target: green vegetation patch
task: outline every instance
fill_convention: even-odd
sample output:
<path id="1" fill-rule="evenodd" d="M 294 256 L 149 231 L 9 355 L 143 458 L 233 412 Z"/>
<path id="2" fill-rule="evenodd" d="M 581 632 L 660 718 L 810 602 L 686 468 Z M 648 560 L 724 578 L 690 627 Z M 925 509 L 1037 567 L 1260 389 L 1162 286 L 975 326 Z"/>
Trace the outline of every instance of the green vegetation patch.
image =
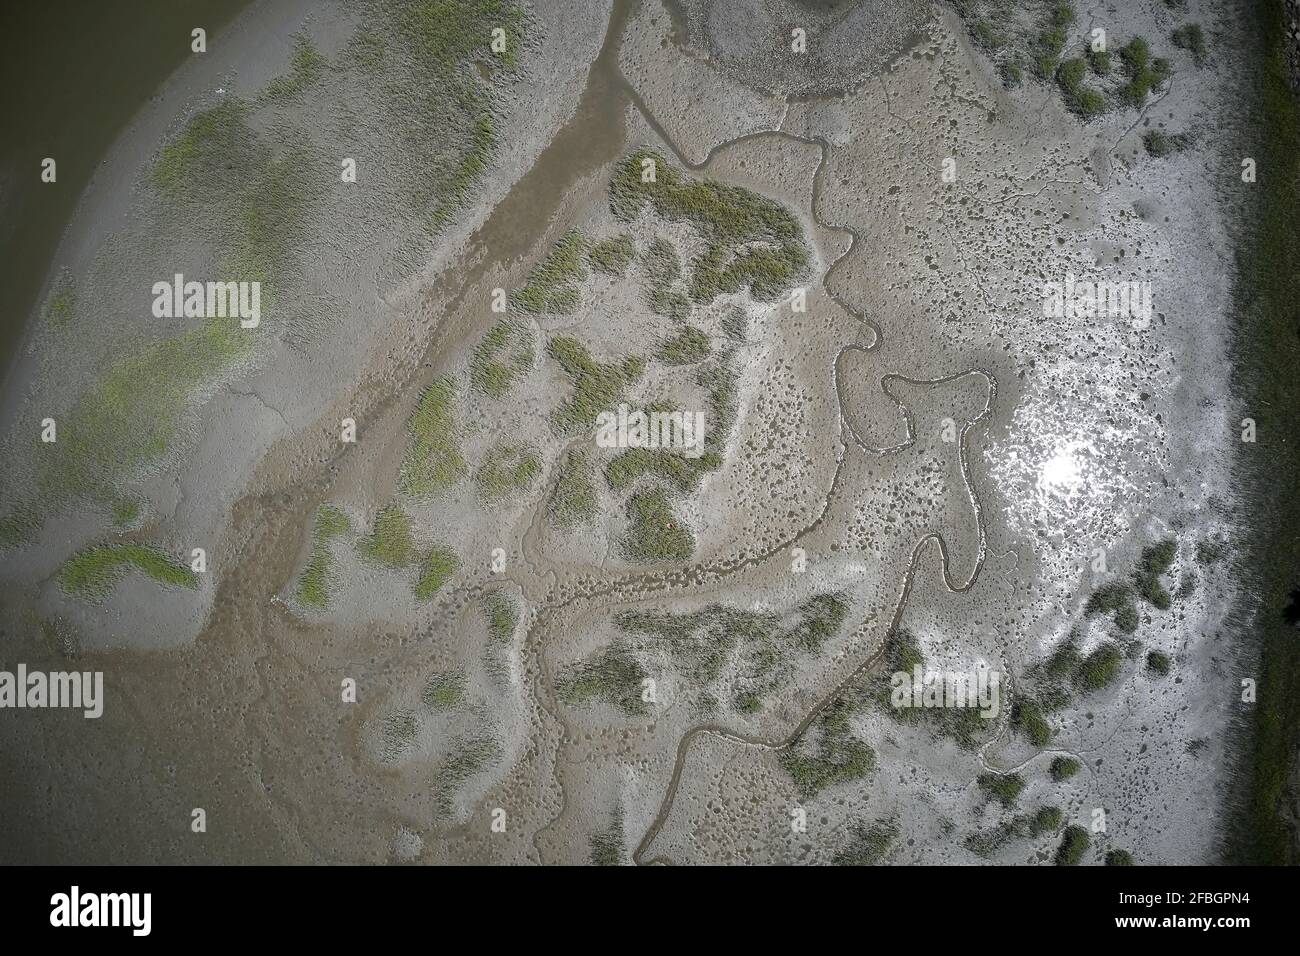
<path id="1" fill-rule="evenodd" d="M 421 697 L 425 707 L 434 712 L 443 712 L 453 709 L 464 700 L 467 683 L 464 673 L 459 671 L 432 674 L 426 682 Z"/>
<path id="2" fill-rule="evenodd" d="M 1202 27 L 1197 23 L 1188 23 L 1174 30 L 1170 36 L 1175 46 L 1190 52 L 1197 66 L 1203 66 L 1207 57 L 1207 44 Z"/>
<path id="3" fill-rule="evenodd" d="M 640 379 L 645 367 L 644 358 L 629 356 L 616 363 L 603 364 L 594 360 L 585 346 L 576 339 L 565 336 L 557 336 L 548 343 L 548 352 L 574 380 L 575 390 L 571 398 L 553 413 L 552 422 L 563 432 L 570 432 L 593 425 L 601 412 L 610 409 L 623 398 L 624 389 Z"/>
<path id="4" fill-rule="evenodd" d="M 536 480 L 541 470 L 541 459 L 533 447 L 510 444 L 502 442 L 490 449 L 475 475 L 475 481 L 485 502 L 495 503 L 524 491 Z"/>
<path id="5" fill-rule="evenodd" d="M 902 673 L 909 675 L 909 683 L 905 685 L 906 699 L 910 702 L 910 681 L 917 667 L 926 673 L 926 658 L 915 635 L 905 629 L 898 629 L 890 633 L 887 639 L 880 674 L 874 679 L 880 683 L 874 697 L 880 708 L 892 718 L 906 723 L 925 724 L 934 735 L 951 739 L 964 749 L 973 751 L 986 736 L 991 721 L 981 717 L 979 707 L 941 707 L 895 706 L 893 696 L 895 692 L 892 680 L 894 674 Z"/>
<path id="6" fill-rule="evenodd" d="M 1029 821 L 1029 830 L 1031 835 L 1038 836 L 1044 833 L 1055 832 L 1059 829 L 1064 819 L 1064 815 L 1059 807 L 1051 806 L 1043 806 L 1038 809 Z"/>
<path id="7" fill-rule="evenodd" d="M 753 714 L 762 709 L 763 696 L 777 693 L 796 653 L 816 653 L 842 626 L 848 615 L 848 596 L 838 592 L 825 592 L 811 596 L 786 613 L 762 612 L 716 604 L 685 614 L 632 610 L 619 613 L 615 622 L 624 635 L 649 654 L 667 652 L 678 671 L 698 687 L 716 689 L 718 696 L 731 699 L 738 713 Z M 725 686 L 713 688 L 714 683 L 725 677 Z"/>
<path id="8" fill-rule="evenodd" d="M 375 518 L 373 532 L 359 542 L 358 549 L 365 558 L 387 568 L 400 569 L 409 566 L 415 558 L 415 543 L 411 531 L 410 519 L 398 504 L 390 504 L 379 511 Z"/>
<path id="9" fill-rule="evenodd" d="M 1074 683 L 1081 693 L 1091 693 L 1105 688 L 1117 679 L 1124 658 L 1121 648 L 1115 642 L 1108 642 L 1099 646 L 1082 660 L 1074 675 Z"/>
<path id="10" fill-rule="evenodd" d="M 683 291 L 674 287 L 681 277 L 681 264 L 676 250 L 672 243 L 660 236 L 652 241 L 643 258 L 643 266 L 646 282 L 646 301 L 652 312 L 682 322 L 688 320 L 692 308 L 690 300 Z"/>
<path id="11" fill-rule="evenodd" d="M 779 762 L 792 779 L 805 799 L 811 798 L 829 787 L 861 779 L 876 768 L 876 754 L 870 746 L 853 735 L 849 721 L 855 710 L 854 704 L 844 696 L 839 696 L 822 711 L 806 731 L 790 745 L 779 752 Z"/>
<path id="12" fill-rule="evenodd" d="M 215 189 L 220 184 L 230 184 L 232 169 L 247 169 L 252 163 L 255 137 L 247 122 L 249 108 L 246 102 L 235 96 L 225 96 L 210 108 L 196 113 L 179 134 L 163 146 L 153 166 L 153 180 L 157 186 L 172 195 L 179 197 L 191 187 Z"/>
<path id="13" fill-rule="evenodd" d="M 1083 827 L 1072 825 L 1066 829 L 1056 855 L 1055 862 L 1059 865 L 1076 865 L 1082 861 L 1083 857 L 1090 845 L 1090 838 L 1088 833 Z"/>
<path id="14" fill-rule="evenodd" d="M 711 351 L 710 337 L 704 332 L 693 326 L 687 326 L 679 332 L 661 341 L 656 353 L 658 360 L 669 365 L 684 365 L 697 363 L 707 358 Z"/>
<path id="15" fill-rule="evenodd" d="M 535 359 L 531 330 L 524 322 L 502 321 L 495 324 L 484 336 L 473 352 L 470 367 L 470 382 L 473 389 L 496 399 L 504 397 L 514 385 L 516 377 L 525 375 L 531 370 Z"/>
<path id="16" fill-rule="evenodd" d="M 618 236 L 593 243 L 588 251 L 588 259 L 591 270 L 620 278 L 625 274 L 636 252 L 631 234 L 623 233 Z"/>
<path id="17" fill-rule="evenodd" d="M 618 166 L 609 186 L 611 209 L 621 220 L 632 220 L 648 202 L 663 219 L 688 222 L 696 228 L 707 245 L 691 264 L 690 299 L 706 304 L 722 293 L 736 293 L 747 287 L 756 299 L 771 301 L 793 286 L 806 271 L 810 260 L 799 221 L 783 206 L 749 190 L 710 179 L 698 180 L 686 177 L 655 151 L 642 149 L 626 157 Z M 653 181 L 647 181 L 646 170 L 653 170 Z"/>
<path id="18" fill-rule="evenodd" d="M 1004 774 L 987 772 L 981 774 L 977 779 L 978 786 L 988 799 L 997 799 L 1004 807 L 1010 807 L 1017 801 L 1025 786 L 1024 780 L 1017 773 L 1010 773 Z"/>
<path id="19" fill-rule="evenodd" d="M 43 321 L 57 327 L 65 325 L 70 321 L 76 311 L 77 301 L 76 288 L 70 276 L 65 272 L 61 272 L 52 287 L 42 310 Z"/>
<path id="20" fill-rule="evenodd" d="M 46 458 L 40 481 L 43 491 L 58 499 L 108 492 L 106 487 L 161 459 L 174 445 L 193 394 L 251 354 L 254 340 L 249 331 L 240 328 L 238 319 L 212 318 L 197 328 L 156 342 L 112 366 L 99 383 L 83 394 L 59 424 L 58 442 L 42 446 Z"/>
<path id="21" fill-rule="evenodd" d="M 1012 712 L 1012 725 L 1026 737 L 1031 743 L 1040 748 L 1049 745 L 1054 732 L 1044 715 L 1040 703 L 1030 698 L 1023 698 L 1014 705 Z"/>
<path id="22" fill-rule="evenodd" d="M 598 498 L 594 480 L 595 470 L 590 454 L 585 449 L 573 448 L 568 450 L 561 465 L 558 478 L 548 508 L 548 514 L 561 530 L 571 530 L 577 526 L 589 523 L 596 516 L 598 509 Z"/>
<path id="23" fill-rule="evenodd" d="M 687 561 L 695 549 L 694 536 L 672 509 L 663 488 L 656 485 L 636 492 L 629 499 L 626 508 L 629 526 L 622 542 L 623 554 L 631 560 L 648 562 Z"/>
<path id="24" fill-rule="evenodd" d="M 1189 133 L 1168 134 L 1162 130 L 1155 129 L 1144 132 L 1143 139 L 1144 147 L 1148 154 L 1156 158 L 1162 158 L 1187 149 L 1194 143 L 1194 137 Z"/>
<path id="25" fill-rule="evenodd" d="M 1099 613 L 1106 614 L 1113 613 L 1116 626 L 1124 633 L 1133 633 L 1138 627 L 1138 615 L 1132 589 L 1126 584 L 1118 582 L 1111 582 L 1094 591 L 1085 605 L 1084 614 L 1088 616 Z"/>
<path id="26" fill-rule="evenodd" d="M 446 546 L 435 546 L 426 553 L 421 562 L 420 571 L 414 586 L 414 592 L 418 601 L 429 601 L 461 566 L 461 560 L 455 551 Z"/>
<path id="27" fill-rule="evenodd" d="M 1171 666 L 1171 661 L 1168 655 L 1160 651 L 1152 651 L 1147 654 L 1146 663 L 1147 669 L 1158 675 L 1163 676 L 1169 673 Z"/>
<path id="28" fill-rule="evenodd" d="M 295 42 L 288 73 L 272 80 L 262 93 L 263 98 L 273 100 L 285 99 L 302 92 L 314 85 L 324 74 L 328 61 L 321 55 L 307 35 L 301 33 L 294 38 Z"/>
<path id="29" fill-rule="evenodd" d="M 62 588 L 69 593 L 91 598 L 108 596 L 123 576 L 130 571 L 137 571 L 164 585 L 197 589 L 199 576 L 188 567 L 171 559 L 157 549 L 141 545 L 124 543 L 91 547 L 77 554 L 63 565 L 59 577 Z"/>
<path id="30" fill-rule="evenodd" d="M 872 866 L 879 865 L 885 861 L 898 834 L 898 825 L 892 821 L 882 820 L 869 825 L 857 821 L 851 825 L 848 844 L 836 854 L 833 859 L 834 865 L 847 866 Z"/>
<path id="31" fill-rule="evenodd" d="M 1176 556 L 1176 544 L 1172 537 L 1143 549 L 1135 577 L 1137 591 L 1146 602 L 1160 609 L 1168 609 L 1171 604 L 1171 598 L 1161 581 L 1161 577 L 1171 567 Z"/>
<path id="32" fill-rule="evenodd" d="M 1136 864 L 1130 851 L 1123 849 L 1112 849 L 1105 854 L 1105 866 L 1132 866 Z"/>
<path id="33" fill-rule="evenodd" d="M 531 272 L 526 285 L 512 294 L 511 302 L 514 307 L 528 313 L 571 314 L 576 310 L 579 299 L 578 283 L 587 277 L 588 273 L 584 259 L 589 247 L 589 241 L 577 230 L 567 233 Z"/>
<path id="34" fill-rule="evenodd" d="M 439 813 L 446 815 L 451 813 L 455 794 L 470 778 L 484 771 L 503 755 L 501 744 L 493 737 L 485 735 L 471 735 L 459 739 L 454 743 L 451 752 L 434 773 L 433 798 Z"/>
<path id="35" fill-rule="evenodd" d="M 621 812 L 616 814 L 611 826 L 607 830 L 594 833 L 590 836 L 589 843 L 590 848 L 589 859 L 593 866 L 622 866 L 624 855 L 624 830 Z"/>
<path id="36" fill-rule="evenodd" d="M 1049 773 L 1052 779 L 1057 782 L 1062 782 L 1071 778 L 1077 774 L 1081 768 L 1081 762 L 1074 758 L 1065 756 L 1058 756 L 1053 759 L 1049 767 Z"/>
<path id="37" fill-rule="evenodd" d="M 404 493 L 419 497 L 442 495 L 465 476 L 468 470 L 460 449 L 458 434 L 453 412 L 454 386 L 452 378 L 443 376 L 424 390 L 408 426 L 411 439 L 399 478 L 399 487 Z"/>
<path id="38" fill-rule="evenodd" d="M 1106 103 L 1104 95 L 1099 91 L 1086 86 L 1084 82 L 1087 70 L 1087 64 L 1083 58 L 1071 58 L 1062 62 L 1057 69 L 1056 76 L 1067 106 L 1072 112 L 1085 119 L 1095 117 L 1105 111 Z"/>
<path id="39" fill-rule="evenodd" d="M 132 497 L 122 497 L 115 500 L 112 505 L 112 518 L 114 526 L 118 528 L 125 528 L 135 523 L 141 513 L 142 505 L 140 499 Z"/>
<path id="40" fill-rule="evenodd" d="M 608 649 L 596 657 L 580 664 L 572 673 L 558 682 L 557 689 L 560 699 L 571 705 L 580 706 L 601 702 L 615 706 L 631 717 L 646 713 L 646 703 L 642 700 L 643 682 L 648 675 L 639 662 L 621 649 Z"/>
<path id="41" fill-rule="evenodd" d="M 520 620 L 520 610 L 517 601 L 504 590 L 498 588 L 487 593 L 482 600 L 482 607 L 487 621 L 489 637 L 496 642 L 508 642 L 513 636 Z"/>
<path id="42" fill-rule="evenodd" d="M 1172 66 L 1166 58 L 1152 58 L 1149 45 L 1144 38 L 1137 36 L 1119 50 L 1123 73 L 1128 80 L 1120 91 L 1121 98 L 1131 106 L 1138 107 L 1144 105 L 1148 94 L 1161 90 L 1172 74 Z"/>
<path id="43" fill-rule="evenodd" d="M 329 545 L 330 540 L 351 531 L 350 522 L 345 513 L 333 505 L 323 504 L 317 510 L 313 527 L 311 556 L 298 585 L 296 596 L 299 603 L 311 608 L 323 608 L 328 605 L 330 589 L 333 583 L 332 556 Z"/>

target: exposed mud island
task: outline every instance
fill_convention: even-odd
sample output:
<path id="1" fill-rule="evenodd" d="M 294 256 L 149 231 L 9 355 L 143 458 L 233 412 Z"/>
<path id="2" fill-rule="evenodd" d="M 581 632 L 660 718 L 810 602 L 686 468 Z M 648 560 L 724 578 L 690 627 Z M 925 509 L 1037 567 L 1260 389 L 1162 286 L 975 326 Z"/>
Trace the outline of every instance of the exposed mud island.
<path id="1" fill-rule="evenodd" d="M 65 231 L 4 391 L 3 669 L 103 672 L 102 715 L 39 706 L 0 714 L 3 856 L 28 862 L 799 863 L 1203 863 L 1291 854 L 1295 665 L 1282 606 L 1294 581 L 1294 530 L 1279 530 L 1295 452 L 1282 438 L 1296 389 L 1279 370 L 1295 352 L 1295 122 L 1272 3 L 816 2 L 809 0 L 371 0 L 349 3 L 254 2 L 173 74 L 110 149 Z"/>

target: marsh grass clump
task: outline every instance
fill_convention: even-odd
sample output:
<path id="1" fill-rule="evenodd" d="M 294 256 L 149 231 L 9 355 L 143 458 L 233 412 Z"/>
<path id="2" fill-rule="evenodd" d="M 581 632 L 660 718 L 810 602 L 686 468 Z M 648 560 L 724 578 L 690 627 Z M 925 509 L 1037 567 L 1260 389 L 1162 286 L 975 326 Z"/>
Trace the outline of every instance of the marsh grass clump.
<path id="1" fill-rule="evenodd" d="M 1212 538 L 1206 538 L 1196 543 L 1195 557 L 1198 564 L 1204 566 L 1212 566 L 1225 557 L 1228 552 L 1227 544 L 1220 539 Z"/>
<path id="2" fill-rule="evenodd" d="M 463 737 L 454 743 L 451 752 L 435 773 L 433 789 L 434 802 L 440 814 L 446 815 L 451 813 L 455 794 L 470 778 L 484 771 L 502 756 L 502 747 L 495 738 L 482 734 Z"/>
<path id="3" fill-rule="evenodd" d="M 1143 37 L 1136 37 L 1119 50 L 1123 72 L 1128 82 L 1120 89 L 1120 95 L 1130 106 L 1141 107 L 1150 93 L 1159 91 L 1172 75 L 1172 66 L 1166 58 L 1152 58 L 1149 45 Z"/>
<path id="4" fill-rule="evenodd" d="M 350 521 L 344 512 L 331 504 L 323 504 L 317 510 L 313 526 L 311 555 L 297 587 L 296 596 L 298 602 L 305 606 L 319 609 L 327 606 L 332 582 L 332 556 L 329 543 L 332 539 L 348 533 L 351 529 Z"/>
<path id="5" fill-rule="evenodd" d="M 1081 763 L 1075 758 L 1064 756 L 1057 756 L 1052 761 L 1049 767 L 1049 773 L 1052 779 L 1057 782 L 1062 782 L 1076 775 L 1081 768 Z"/>
<path id="6" fill-rule="evenodd" d="M 647 201 L 662 218 L 675 222 L 686 221 L 696 228 L 707 245 L 691 265 L 690 298 L 697 303 L 710 303 L 718 294 L 738 292 L 747 287 L 756 299 L 771 301 L 795 284 L 811 261 L 798 220 L 781 205 L 750 190 L 709 179 L 689 179 L 657 153 L 644 148 L 628 156 L 618 166 L 609 186 L 611 211 L 621 220 L 633 220 Z M 653 181 L 646 181 L 648 171 L 653 170 Z"/>
<path id="7" fill-rule="evenodd" d="M 575 312 L 579 299 L 578 283 L 588 276 L 585 257 L 590 245 L 588 240 L 575 229 L 562 237 L 530 274 L 526 285 L 512 294 L 511 305 L 524 312 L 566 315 Z"/>
<path id="8" fill-rule="evenodd" d="M 541 460 L 536 450 L 532 447 L 498 442 L 487 454 L 482 464 L 475 474 L 475 481 L 485 502 L 496 503 L 508 497 L 513 498 L 530 487 L 541 472 Z"/>
<path id="9" fill-rule="evenodd" d="M 490 329 L 475 348 L 470 362 L 470 382 L 473 389 L 495 399 L 503 398 L 513 386 L 516 377 L 524 375 L 532 369 L 535 358 L 531 331 L 525 323 L 514 321 L 500 321 Z"/>
<path id="10" fill-rule="evenodd" d="M 696 327 L 688 325 L 678 333 L 662 341 L 655 355 L 661 363 L 672 365 L 684 365 L 698 363 L 707 358 L 711 351 L 710 338 L 706 333 Z"/>
<path id="11" fill-rule="evenodd" d="M 680 452 L 667 449 L 632 448 L 619 452 L 606 466 L 606 480 L 612 490 L 618 491 L 631 486 L 640 477 L 650 475 L 670 483 L 680 492 L 695 490 L 704 473 L 718 469 L 722 460 L 715 452 L 706 452 L 697 458 L 692 458 Z"/>
<path id="12" fill-rule="evenodd" d="M 623 816 L 621 810 L 615 813 L 611 826 L 607 830 L 591 834 L 589 841 L 590 852 L 589 857 L 591 864 L 595 866 L 617 866 L 622 865 L 624 854 L 624 835 Z"/>
<path id="13" fill-rule="evenodd" d="M 456 425 L 453 414 L 454 386 L 451 377 L 443 376 L 423 391 L 416 409 L 408 424 L 410 443 L 399 477 L 399 487 L 402 492 L 417 497 L 429 497 L 443 494 L 467 474 L 468 469 L 460 449 Z"/>
<path id="14" fill-rule="evenodd" d="M 65 563 L 59 573 L 59 583 L 66 592 L 88 598 L 101 598 L 110 594 L 120 579 L 130 571 L 137 571 L 164 585 L 173 587 L 198 588 L 198 575 L 188 567 L 169 558 L 157 549 L 141 545 L 124 543 L 91 547 L 77 554 Z"/>
<path id="15" fill-rule="evenodd" d="M 1045 24 L 1033 43 L 1031 53 L 1034 72 L 1040 79 L 1049 80 L 1056 71 L 1058 62 L 1066 46 L 1068 39 L 1068 28 L 1074 23 L 1075 13 L 1070 3 L 1057 3 L 1049 10 Z"/>
<path id="16" fill-rule="evenodd" d="M 415 555 L 415 546 L 410 520 L 399 504 L 394 503 L 386 506 L 376 514 L 372 533 L 361 540 L 358 545 L 359 552 L 370 561 L 389 569 L 401 569 L 411 565 Z"/>
<path id="17" fill-rule="evenodd" d="M 414 593 L 417 600 L 422 602 L 430 600 L 461 567 L 461 560 L 454 550 L 445 546 L 435 546 L 425 553 L 421 561 L 419 574 L 414 585 Z"/>
<path id="18" fill-rule="evenodd" d="M 623 233 L 615 237 L 595 242 L 589 247 L 588 259 L 591 270 L 615 277 L 621 277 L 625 274 L 635 255 L 635 248 L 631 234 Z"/>
<path id="19" fill-rule="evenodd" d="M 870 825 L 859 822 L 851 824 L 848 844 L 833 856 L 833 864 L 843 866 L 875 866 L 884 862 L 898 834 L 898 826 L 894 821 L 882 820 Z"/>
<path id="20" fill-rule="evenodd" d="M 568 531 L 589 522 L 596 516 L 598 509 L 598 498 L 594 479 L 595 469 L 590 454 L 582 448 L 572 448 L 566 452 L 548 508 L 548 514 L 561 530 Z"/>
<path id="21" fill-rule="evenodd" d="M 714 603 L 695 612 L 680 613 L 631 610 L 620 613 L 614 621 L 628 640 L 650 653 L 667 651 L 680 674 L 687 675 L 700 692 L 732 700 L 733 710 L 748 715 L 761 710 L 763 696 L 777 692 L 795 653 L 814 653 L 839 629 L 847 615 L 848 596 L 838 592 L 824 592 L 811 596 L 786 613 L 762 612 Z M 715 682 L 725 677 L 725 686 L 712 688 Z"/>
<path id="22" fill-rule="evenodd" d="M 1038 836 L 1044 833 L 1055 832 L 1060 826 L 1064 819 L 1064 815 L 1059 807 L 1051 806 L 1044 806 L 1039 808 L 1028 822 L 1028 828 L 1031 836 Z"/>
<path id="23" fill-rule="evenodd" d="M 1082 861 L 1083 857 L 1090 845 L 1090 838 L 1088 832 L 1082 827 L 1075 825 L 1067 827 L 1055 858 L 1056 865 L 1076 865 Z"/>
<path id="24" fill-rule="evenodd" d="M 517 601 L 502 589 L 498 588 L 487 593 L 482 600 L 481 605 L 487 621 L 489 638 L 495 642 L 501 643 L 508 642 L 513 636 L 520 620 L 520 611 Z"/>
<path id="25" fill-rule="evenodd" d="M 421 695 L 421 700 L 426 708 L 434 712 L 445 712 L 454 708 L 464 700 L 467 683 L 464 673 L 459 671 L 434 673 L 427 680 Z"/>
<path id="26" fill-rule="evenodd" d="M 995 799 L 1005 807 L 1009 807 L 1015 804 L 1026 785 L 1019 774 L 1014 773 L 1002 774 L 987 772 L 981 774 L 977 779 L 977 784 L 987 799 Z"/>
<path id="27" fill-rule="evenodd" d="M 1120 668 L 1124 658 L 1121 648 L 1115 642 L 1108 642 L 1099 646 L 1081 661 L 1074 675 L 1074 684 L 1080 692 L 1086 694 L 1101 690 L 1110 685 L 1119 675 Z"/>
<path id="28" fill-rule="evenodd" d="M 1053 733 L 1051 726 L 1047 721 L 1038 702 L 1030 698 L 1021 698 L 1012 709 L 1012 725 L 1023 734 L 1034 745 L 1041 748 L 1050 743 Z"/>
<path id="29" fill-rule="evenodd" d="M 1162 158 L 1189 148 L 1194 142 L 1193 136 L 1189 133 L 1168 134 L 1162 130 L 1154 129 L 1143 133 L 1143 142 L 1146 152 L 1153 157 Z"/>
<path id="30" fill-rule="evenodd" d="M 962 844 L 967 850 L 980 857 L 987 859 L 1011 841 L 1017 834 L 1017 828 L 1014 821 L 1009 821 L 987 829 L 970 833 L 963 839 Z"/>
<path id="31" fill-rule="evenodd" d="M 136 354 L 113 364 L 101 380 L 78 399 L 68 414 L 59 421 L 59 441 L 50 446 L 39 480 L 43 493 L 60 500 L 83 496 L 109 494 L 109 485 L 137 473 L 165 456 L 179 437 L 192 395 L 251 355 L 254 340 L 235 320 L 214 318 L 186 332 L 150 344 Z"/>
<path id="32" fill-rule="evenodd" d="M 140 499 L 132 497 L 122 497 L 114 500 L 111 507 L 113 524 L 117 528 L 126 528 L 135 523 L 141 513 L 142 505 Z"/>
<path id="33" fill-rule="evenodd" d="M 895 673 L 907 674 L 909 680 L 918 666 L 924 675 L 926 668 L 926 659 L 916 636 L 905 628 L 890 632 L 886 641 L 877 689 L 871 692 L 878 706 L 894 719 L 906 723 L 925 723 L 934 735 L 951 739 L 964 749 L 973 750 L 985 735 L 989 722 L 982 718 L 978 708 L 895 706 L 893 698 L 894 690 L 891 679 Z"/>
<path id="34" fill-rule="evenodd" d="M 1146 602 L 1162 610 L 1170 608 L 1171 598 L 1161 582 L 1160 578 L 1172 565 L 1176 556 L 1176 542 L 1171 537 L 1143 549 L 1135 577 L 1137 591 Z"/>
<path id="35" fill-rule="evenodd" d="M 1097 613 L 1114 615 L 1114 621 L 1118 629 L 1124 633 L 1133 633 L 1138 627 L 1138 616 L 1132 588 L 1120 582 L 1111 582 L 1094 591 L 1085 605 L 1084 613 L 1087 617 Z"/>
<path id="36" fill-rule="evenodd" d="M 1071 58 L 1062 62 L 1057 69 L 1056 77 L 1068 108 L 1081 118 L 1088 119 L 1101 114 L 1105 110 L 1106 102 L 1102 93 L 1085 85 L 1084 81 L 1088 66 L 1082 58 Z"/>
<path id="37" fill-rule="evenodd" d="M 779 762 L 792 779 L 805 799 L 811 798 L 831 786 L 860 779 L 876 768 L 876 754 L 870 746 L 853 735 L 849 721 L 855 709 L 851 701 L 841 695 L 830 703 L 803 734 L 790 745 L 779 752 Z"/>
<path id="38" fill-rule="evenodd" d="M 375 23 L 383 25 L 382 33 L 367 37 L 353 49 L 353 59 L 364 72 L 375 73 L 390 61 L 409 67 L 399 73 L 385 75 L 392 96 L 405 106 L 396 118 L 406 129 L 436 131 L 436 135 L 411 135 L 409 144 L 417 167 L 429 184 L 414 199 L 416 205 L 429 209 L 429 222 L 435 230 L 446 225 L 479 182 L 500 142 L 495 117 L 502 87 L 494 78 L 511 74 L 517 69 L 528 19 L 521 5 L 505 0 L 381 0 Z M 505 31 L 505 51 L 493 53 L 490 42 L 495 27 Z"/>
<path id="39" fill-rule="evenodd" d="M 1168 655 L 1160 651 L 1150 651 L 1146 658 L 1146 665 L 1149 670 L 1158 675 L 1164 676 L 1169 673 L 1171 666 L 1171 661 Z"/>
<path id="40" fill-rule="evenodd" d="M 163 146 L 154 164 L 152 175 L 155 185 L 175 198 L 182 198 L 194 189 L 216 189 L 219 184 L 233 184 L 233 170 L 247 170 L 253 163 L 255 136 L 247 123 L 250 108 L 246 101 L 232 95 L 224 97 L 211 107 L 194 114 L 180 133 Z"/>
<path id="41" fill-rule="evenodd" d="M 56 327 L 64 326 L 71 320 L 76 310 L 77 298 L 75 285 L 67 272 L 61 272 L 55 281 L 42 308 L 42 321 Z"/>
<path id="42" fill-rule="evenodd" d="M 1086 53 L 1088 64 L 1093 73 L 1098 76 L 1108 76 L 1112 70 L 1112 58 L 1110 52 L 1103 50 L 1094 50 L 1090 46 Z"/>
<path id="43" fill-rule="evenodd" d="M 695 537 L 673 511 L 662 486 L 654 485 L 634 493 L 628 500 L 626 510 L 629 525 L 622 542 L 623 555 L 630 560 L 655 563 L 659 562 L 688 560 L 695 549 Z"/>
<path id="44" fill-rule="evenodd" d="M 566 336 L 557 336 L 548 343 L 547 351 L 574 380 L 574 395 L 551 415 L 552 422 L 562 432 L 566 433 L 594 425 L 599 413 L 612 407 L 621 399 L 626 388 L 640 379 L 645 367 L 644 359 L 637 356 L 629 356 L 616 363 L 603 364 L 594 360 L 585 346 L 576 339 Z"/>
<path id="45" fill-rule="evenodd" d="M 639 662 L 622 650 L 610 648 L 595 658 L 582 663 L 568 676 L 559 681 L 557 688 L 560 698 L 571 705 L 582 706 L 595 702 L 602 702 L 615 706 L 629 716 L 639 716 L 647 712 L 646 704 L 642 699 L 643 681 L 648 675 Z"/>
<path id="46" fill-rule="evenodd" d="M 408 711 L 398 711 L 384 716 L 380 724 L 380 759 L 386 762 L 395 762 L 405 755 L 412 747 L 419 729 L 419 723 L 416 715 Z"/>
<path id="47" fill-rule="evenodd" d="M 1174 30 L 1171 35 L 1171 40 L 1176 47 L 1189 51 L 1193 56 L 1193 60 L 1198 67 L 1203 66 L 1207 57 L 1207 45 L 1203 30 L 1199 23 L 1188 23 Z"/>
<path id="48" fill-rule="evenodd" d="M 642 271 L 644 276 L 646 301 L 652 312 L 684 323 L 689 318 L 691 311 L 691 304 L 685 293 L 675 287 L 681 277 L 681 264 L 676 250 L 672 243 L 661 237 L 656 237 L 650 244 L 642 258 Z"/>
<path id="49" fill-rule="evenodd" d="M 733 342 L 742 343 L 746 341 L 749 324 L 749 317 L 743 306 L 733 305 L 726 309 L 721 320 L 721 330 L 726 337 Z"/>
<path id="50" fill-rule="evenodd" d="M 1134 857 L 1128 850 L 1116 848 L 1107 852 L 1104 859 L 1106 866 L 1131 866 L 1135 865 Z"/>
<path id="51" fill-rule="evenodd" d="M 304 34 L 299 34 L 294 37 L 294 49 L 292 54 L 288 73 L 273 79 L 263 91 L 261 97 L 266 100 L 282 100 L 293 96 L 304 91 L 318 82 L 324 73 L 328 62 L 315 47 L 310 37 Z"/>

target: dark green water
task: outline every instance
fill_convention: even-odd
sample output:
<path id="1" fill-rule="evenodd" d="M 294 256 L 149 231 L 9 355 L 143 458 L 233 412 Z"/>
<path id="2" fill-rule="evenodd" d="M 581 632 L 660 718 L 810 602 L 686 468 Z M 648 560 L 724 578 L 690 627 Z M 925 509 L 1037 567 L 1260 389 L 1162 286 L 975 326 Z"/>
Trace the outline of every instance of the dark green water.
<path id="1" fill-rule="evenodd" d="M 219 30 L 247 5 L 248 0 L 6 0 L 0 7 L 0 194 L 0 289 L 4 290 L 0 312 L 0 373 L 7 371 L 49 267 L 57 243 L 92 172 L 124 126 L 167 77 L 190 55 L 190 31 L 196 26 L 207 30 L 209 46 Z M 41 183 L 41 160 L 49 156 L 57 161 L 57 183 Z"/>

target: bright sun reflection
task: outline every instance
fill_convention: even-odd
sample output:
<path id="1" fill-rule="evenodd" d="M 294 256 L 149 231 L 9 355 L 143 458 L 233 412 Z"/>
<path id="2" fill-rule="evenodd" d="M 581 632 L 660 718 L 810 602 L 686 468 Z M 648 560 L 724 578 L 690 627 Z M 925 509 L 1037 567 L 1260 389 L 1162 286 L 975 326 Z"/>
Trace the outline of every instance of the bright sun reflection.
<path id="1" fill-rule="evenodd" d="M 1077 488 L 1083 480 L 1080 463 L 1074 448 L 1065 448 L 1044 463 L 1039 474 L 1038 484 L 1043 490 L 1068 492 Z"/>

